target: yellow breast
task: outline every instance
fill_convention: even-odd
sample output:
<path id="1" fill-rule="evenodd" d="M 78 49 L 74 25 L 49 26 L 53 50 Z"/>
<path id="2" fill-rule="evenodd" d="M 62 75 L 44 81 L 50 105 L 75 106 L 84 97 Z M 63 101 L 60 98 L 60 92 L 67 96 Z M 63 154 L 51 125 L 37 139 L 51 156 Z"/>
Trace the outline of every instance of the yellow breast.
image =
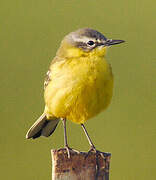
<path id="1" fill-rule="evenodd" d="M 96 115 L 107 107 L 111 101 L 113 88 L 113 77 L 110 66 L 104 58 L 103 56 L 97 56 L 91 55 L 93 56 L 82 56 L 78 58 L 71 58 L 62 60 L 55 63 L 51 66 L 51 81 L 48 85 L 45 90 L 45 94 L 46 112 L 49 117 L 53 116 L 65 118 L 77 123 L 83 123 L 90 118 Z"/>

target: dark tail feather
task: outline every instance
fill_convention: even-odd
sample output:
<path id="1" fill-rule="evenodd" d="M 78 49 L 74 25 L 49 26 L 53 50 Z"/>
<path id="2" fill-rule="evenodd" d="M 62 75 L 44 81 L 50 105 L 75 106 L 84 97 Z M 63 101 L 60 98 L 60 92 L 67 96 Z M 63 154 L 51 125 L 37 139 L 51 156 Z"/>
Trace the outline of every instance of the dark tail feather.
<path id="1" fill-rule="evenodd" d="M 39 118 L 32 126 L 28 131 L 26 135 L 26 137 L 27 139 L 32 138 L 34 139 L 39 137 L 42 136 L 48 137 L 49 136 L 54 132 L 56 128 L 59 121 L 59 119 L 54 117 L 55 118 L 53 118 L 49 120 L 46 117 L 45 113 L 43 113 Z"/>

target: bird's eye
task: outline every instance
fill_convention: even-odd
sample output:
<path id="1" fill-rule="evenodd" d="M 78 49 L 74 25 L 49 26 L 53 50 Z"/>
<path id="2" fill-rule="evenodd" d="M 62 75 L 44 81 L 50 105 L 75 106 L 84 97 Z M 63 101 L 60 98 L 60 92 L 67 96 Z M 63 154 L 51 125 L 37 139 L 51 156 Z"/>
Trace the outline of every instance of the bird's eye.
<path id="1" fill-rule="evenodd" d="M 95 44 L 94 41 L 90 41 L 92 40 L 88 41 L 87 43 L 89 46 L 93 46 Z"/>

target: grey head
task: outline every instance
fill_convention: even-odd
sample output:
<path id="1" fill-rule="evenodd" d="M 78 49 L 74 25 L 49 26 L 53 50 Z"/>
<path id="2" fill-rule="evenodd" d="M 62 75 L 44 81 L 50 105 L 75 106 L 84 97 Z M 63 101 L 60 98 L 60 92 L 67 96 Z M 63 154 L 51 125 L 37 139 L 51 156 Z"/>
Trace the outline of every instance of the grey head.
<path id="1" fill-rule="evenodd" d="M 66 36 L 64 40 L 68 42 L 72 46 L 80 48 L 87 52 L 90 51 L 95 48 L 99 46 L 108 46 L 121 43 L 125 41 L 121 40 L 117 40 L 107 39 L 104 35 L 97 31 L 89 28 L 84 28 L 80 29 L 76 30 L 78 31 L 72 32 Z"/>

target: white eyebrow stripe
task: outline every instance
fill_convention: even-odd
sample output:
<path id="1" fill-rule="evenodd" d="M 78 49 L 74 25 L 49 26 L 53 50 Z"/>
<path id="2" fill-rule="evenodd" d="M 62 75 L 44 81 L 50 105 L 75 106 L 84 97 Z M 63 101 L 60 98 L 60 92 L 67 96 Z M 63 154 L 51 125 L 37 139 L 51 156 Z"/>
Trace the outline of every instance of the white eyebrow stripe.
<path id="1" fill-rule="evenodd" d="M 85 36 L 81 38 L 77 37 L 73 35 L 72 34 L 72 39 L 76 42 L 82 42 L 86 43 L 91 40 L 95 42 L 96 40 L 97 39 L 91 38 L 85 37 Z"/>

